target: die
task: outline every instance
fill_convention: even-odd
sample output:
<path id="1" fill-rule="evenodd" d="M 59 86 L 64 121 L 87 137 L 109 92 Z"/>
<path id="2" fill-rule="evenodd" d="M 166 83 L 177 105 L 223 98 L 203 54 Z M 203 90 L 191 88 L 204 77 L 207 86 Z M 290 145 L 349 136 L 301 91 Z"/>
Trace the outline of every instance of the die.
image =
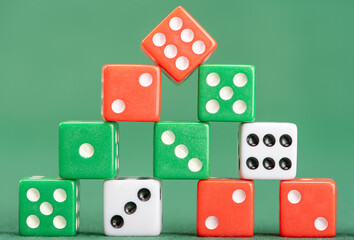
<path id="1" fill-rule="evenodd" d="M 179 6 L 170 13 L 141 43 L 142 51 L 153 61 L 164 69 L 170 79 L 175 81 L 175 83 L 179 83 L 189 76 L 195 68 L 210 57 L 217 47 L 217 43 L 206 31 L 183 7 Z"/>
<path id="2" fill-rule="evenodd" d="M 161 184 L 159 180 L 148 178 L 140 178 L 136 179 L 132 178 L 121 178 L 123 179 L 106 180 L 103 185 L 104 197 L 104 231 L 106 236 L 156 236 L 160 234 L 162 227 L 162 207 Z"/>
<path id="3" fill-rule="evenodd" d="M 250 180 L 224 179 L 210 179 L 206 180 L 201 180 L 198 182 L 197 197 L 197 232 L 198 236 L 211 237 L 251 237 L 254 233 L 254 183 Z"/>
<path id="4" fill-rule="evenodd" d="M 36 236 L 68 236 L 75 235 L 79 226 L 79 186 L 77 181 L 71 180 L 56 179 L 34 176 L 35 177 L 23 178 L 19 184 L 19 231 L 21 235 Z"/>
<path id="5" fill-rule="evenodd" d="M 126 65 L 111 64 L 102 66 L 102 118 L 107 121 L 124 121 L 147 122 L 157 122 L 160 118 L 161 92 L 161 69 L 155 65 Z"/>
<path id="6" fill-rule="evenodd" d="M 284 237 L 333 237 L 336 233 L 336 183 L 331 179 L 294 179 L 296 180 L 281 181 L 280 186 L 280 235 Z"/>
<path id="7" fill-rule="evenodd" d="M 255 120 L 255 67 L 250 65 L 200 65 L 199 70 L 198 104 L 198 117 L 200 121 L 245 122 L 251 122 Z"/>
<path id="8" fill-rule="evenodd" d="M 115 177 L 118 172 L 118 124 L 111 122 L 88 122 L 73 121 L 69 122 L 62 122 L 59 127 L 59 174 L 61 178 L 72 179 L 110 179 Z"/>
<path id="9" fill-rule="evenodd" d="M 210 168 L 209 165 L 209 123 L 181 122 L 162 122 L 155 124 L 154 135 L 154 177 L 162 179 L 204 179 L 209 177 Z"/>
<path id="10" fill-rule="evenodd" d="M 247 123 L 241 124 L 239 134 L 239 173 L 242 179 L 264 179 L 283 180 L 294 179 L 296 175 L 297 161 L 297 128 L 295 124 L 289 123 L 256 122 L 254 123 Z"/>

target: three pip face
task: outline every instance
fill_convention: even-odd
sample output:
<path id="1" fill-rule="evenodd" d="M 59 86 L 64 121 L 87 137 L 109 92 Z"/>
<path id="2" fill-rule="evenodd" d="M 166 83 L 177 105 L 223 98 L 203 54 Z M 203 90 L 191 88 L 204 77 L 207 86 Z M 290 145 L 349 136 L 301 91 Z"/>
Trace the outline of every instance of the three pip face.
<path id="1" fill-rule="evenodd" d="M 106 235 L 111 236 L 156 236 L 160 234 L 162 227 L 162 207 L 161 184 L 159 180 L 146 178 L 142 178 L 134 179 L 131 178 L 127 179 L 122 179 L 106 180 L 104 183 L 104 231 Z"/>
<path id="2" fill-rule="evenodd" d="M 209 177 L 210 168 L 209 157 L 209 123 L 185 122 L 161 122 L 155 124 L 154 135 L 154 177 L 161 179 L 204 179 Z"/>

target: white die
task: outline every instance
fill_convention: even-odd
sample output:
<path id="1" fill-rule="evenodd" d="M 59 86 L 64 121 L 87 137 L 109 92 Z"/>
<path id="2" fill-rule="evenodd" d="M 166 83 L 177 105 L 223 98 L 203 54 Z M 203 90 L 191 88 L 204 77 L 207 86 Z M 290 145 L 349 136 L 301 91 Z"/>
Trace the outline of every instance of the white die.
<path id="1" fill-rule="evenodd" d="M 104 231 L 106 236 L 156 236 L 160 234 L 162 227 L 162 206 L 161 185 L 160 181 L 150 178 L 127 178 L 119 179 L 107 180 L 103 183 L 104 207 Z"/>
<path id="2" fill-rule="evenodd" d="M 297 161 L 297 128 L 295 124 L 289 123 L 256 122 L 255 122 L 241 124 L 239 134 L 239 173 L 241 178 L 246 179 L 268 179 L 277 180 L 294 179 L 296 175 Z"/>

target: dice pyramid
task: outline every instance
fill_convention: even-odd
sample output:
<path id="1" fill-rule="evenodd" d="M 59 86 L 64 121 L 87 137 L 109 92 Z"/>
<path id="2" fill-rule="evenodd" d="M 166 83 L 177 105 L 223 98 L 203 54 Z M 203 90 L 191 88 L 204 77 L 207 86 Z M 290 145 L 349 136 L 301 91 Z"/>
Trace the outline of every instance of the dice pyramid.
<path id="1" fill-rule="evenodd" d="M 330 179 L 295 179 L 297 172 L 297 127 L 294 123 L 255 122 L 256 90 L 256 69 L 254 65 L 234 64 L 204 64 L 217 48 L 217 42 L 187 10 L 180 6 L 174 10 L 142 40 L 140 48 L 155 65 L 127 64 L 107 64 L 102 67 L 101 112 L 103 121 L 66 121 L 59 124 L 59 178 L 34 177 L 24 178 L 19 182 L 19 231 L 21 235 L 38 236 L 74 236 L 79 228 L 80 197 L 79 179 L 104 179 L 104 211 L 103 222 L 105 236 L 158 236 L 162 230 L 162 192 L 161 181 L 168 179 L 198 179 L 197 194 L 197 235 L 203 237 L 250 237 L 254 235 L 254 210 L 255 192 L 253 180 L 280 180 L 280 235 L 284 237 L 333 237 L 336 232 L 336 183 Z M 125 178 L 119 176 L 119 131 L 118 122 L 154 122 L 153 151 L 153 177 Z M 177 85 L 183 83 L 193 71 L 198 71 L 198 122 L 160 122 L 162 72 Z M 210 178 L 210 130 L 213 126 L 208 122 L 240 122 L 238 141 L 238 172 L 235 168 L 235 178 Z"/>

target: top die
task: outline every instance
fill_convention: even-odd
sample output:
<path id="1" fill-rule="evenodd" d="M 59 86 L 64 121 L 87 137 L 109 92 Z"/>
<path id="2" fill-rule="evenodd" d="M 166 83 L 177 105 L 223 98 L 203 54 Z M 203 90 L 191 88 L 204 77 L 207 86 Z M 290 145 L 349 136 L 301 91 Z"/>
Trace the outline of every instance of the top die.
<path id="1" fill-rule="evenodd" d="M 205 30 L 183 7 L 179 6 L 168 15 L 141 43 L 141 47 L 145 54 L 153 61 L 160 66 L 166 71 L 170 78 L 174 80 L 178 83 L 182 82 L 186 78 L 191 74 L 193 70 L 210 56 L 214 52 L 217 47 L 217 43 Z"/>

